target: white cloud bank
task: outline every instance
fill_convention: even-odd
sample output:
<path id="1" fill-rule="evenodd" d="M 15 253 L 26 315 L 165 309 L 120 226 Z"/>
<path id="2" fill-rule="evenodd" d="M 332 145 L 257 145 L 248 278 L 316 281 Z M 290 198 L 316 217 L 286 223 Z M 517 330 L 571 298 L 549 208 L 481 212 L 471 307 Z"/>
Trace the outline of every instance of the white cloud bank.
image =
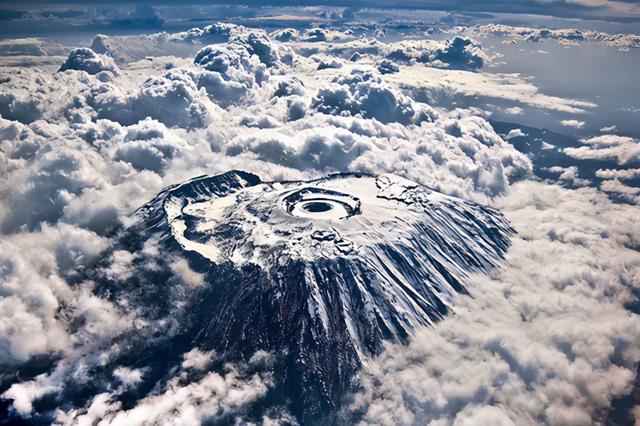
<path id="1" fill-rule="evenodd" d="M 564 152 L 572 158 L 591 160 L 614 160 L 620 165 L 635 165 L 640 164 L 640 142 L 630 137 L 614 135 L 605 135 L 597 136 L 582 140 L 581 141 L 585 146 L 574 148 L 565 148 Z"/>
<path id="2" fill-rule="evenodd" d="M 520 231 L 504 267 L 490 280 L 477 279 L 470 298 L 435 329 L 421 331 L 407 348 L 391 347 L 363 373 L 363 389 L 353 404 L 363 421 L 407 423 L 425 420 L 450 421 L 474 418 L 488 421 L 564 423 L 597 418 L 614 396 L 626 392 L 632 379 L 631 365 L 639 360 L 636 317 L 621 308 L 630 287 L 638 287 L 637 253 L 630 249 L 639 242 L 630 206 L 614 205 L 595 189 L 572 191 L 529 181 L 512 186 L 513 181 L 531 176 L 532 163 L 498 135 L 486 120 L 470 110 L 432 109 L 418 93 L 492 97 L 555 111 L 582 112 L 593 104 L 543 95 L 533 84 L 517 76 L 448 69 L 451 59 L 475 60 L 476 45 L 463 41 L 392 44 L 349 41 L 343 46 L 309 38 L 320 34 L 277 34 L 278 38 L 302 40 L 295 49 L 269 39 L 264 32 L 220 24 L 182 33 L 93 39 L 90 53 L 68 56 L 73 69 L 57 72 L 62 62 L 29 68 L 4 67 L 7 77 L 0 86 L 0 363 L 19 366 L 39 355 L 56 355 L 60 361 L 48 373 L 14 385 L 5 394 L 18 412 L 28 415 L 39 397 L 60 392 L 65 378 L 86 379 L 86 371 L 104 365 L 118 348 L 103 350 L 113 338 L 136 324 L 135 315 L 129 317 L 93 293 L 91 280 L 79 281 L 80 271 L 92 268 L 110 242 L 110 232 L 128 222 L 128 215 L 163 188 L 200 174 L 212 174 L 236 168 L 258 173 L 264 179 L 303 178 L 343 170 L 397 173 L 446 193 L 490 203 L 495 199 Z M 171 417 L 193 423 L 237 411 L 266 394 L 269 375 L 246 375 L 238 365 L 223 373 L 205 372 L 215 353 L 188 351 L 181 363 L 188 376 L 178 375 L 166 387 L 155 389 L 127 411 L 117 404 L 118 390 L 94 396 L 90 406 L 67 409 L 59 414 L 60 422 L 135 422 L 144 417 L 162 422 Z M 567 154 L 615 158 L 627 165 L 635 154 L 636 141 L 606 134 Z M 114 379 L 123 388 L 135 388 L 146 372 L 122 366 Z M 126 277 L 136 254 L 116 250 L 111 276 Z M 318 70 L 311 54 L 337 56 L 344 67 Z M 175 264 L 189 285 L 198 285 L 202 278 L 182 264 Z M 368 45 L 358 62 L 344 61 L 347 50 Z M 378 66 L 382 59 L 393 62 L 395 72 L 385 73 Z M 185 51 L 189 57 L 169 56 Z M 163 56 L 140 60 L 146 54 Z M 410 59 L 392 59 L 403 53 Z"/>
<path id="3" fill-rule="evenodd" d="M 475 34 L 494 35 L 508 37 L 514 40 L 530 41 L 535 42 L 546 39 L 550 39 L 557 40 L 564 43 L 573 43 L 587 41 L 603 43 L 617 48 L 624 51 L 633 48 L 640 48 L 640 35 L 634 34 L 611 34 L 603 32 L 573 29 L 543 29 L 524 27 L 511 26 L 502 24 L 486 24 L 476 26 L 471 28 L 471 32 Z"/>

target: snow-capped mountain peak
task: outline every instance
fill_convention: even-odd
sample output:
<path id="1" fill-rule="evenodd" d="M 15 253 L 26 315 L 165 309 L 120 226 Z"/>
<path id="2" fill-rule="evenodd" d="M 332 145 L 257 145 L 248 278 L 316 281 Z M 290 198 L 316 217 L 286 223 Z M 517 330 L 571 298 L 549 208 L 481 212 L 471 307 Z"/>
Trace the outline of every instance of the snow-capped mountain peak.
<path id="1" fill-rule="evenodd" d="M 144 253 L 149 242 L 159 246 L 142 257 L 131 282 L 102 285 L 123 305 L 145 307 L 150 323 L 163 321 L 161 313 L 167 311 L 180 328 L 168 340 L 178 339 L 202 350 L 212 350 L 231 359 L 248 358 L 259 350 L 279 354 L 282 364 L 276 386 L 298 414 L 309 420 L 336 407 L 358 369 L 383 349 L 384 341 L 407 342 L 419 327 L 433 325 L 455 305 L 457 294 L 466 293 L 465 280 L 471 272 L 491 268 L 501 260 L 513 231 L 499 211 L 439 193 L 394 175 L 336 174 L 309 181 L 262 182 L 256 174 L 234 171 L 219 175 L 199 177 L 165 190 L 134 214 L 134 224 L 123 232 L 119 248 L 132 252 Z M 175 263 L 185 260 L 205 281 L 185 294 L 175 273 Z M 163 375 L 162 368 L 153 374 Z"/>

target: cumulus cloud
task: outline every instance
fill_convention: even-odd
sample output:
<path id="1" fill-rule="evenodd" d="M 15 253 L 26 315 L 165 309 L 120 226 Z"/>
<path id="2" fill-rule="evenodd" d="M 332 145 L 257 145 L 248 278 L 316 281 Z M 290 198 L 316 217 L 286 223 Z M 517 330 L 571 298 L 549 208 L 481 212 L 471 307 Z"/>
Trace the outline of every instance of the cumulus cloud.
<path id="1" fill-rule="evenodd" d="M 341 32 L 325 28 L 317 27 L 313 27 L 315 28 L 310 28 L 305 31 L 304 32 L 299 39 L 302 41 L 311 43 L 318 42 L 322 42 L 333 41 L 345 38 L 349 38 L 349 35 Z"/>
<path id="2" fill-rule="evenodd" d="M 114 160 L 127 162 L 137 170 L 148 170 L 160 172 L 167 167 L 171 159 L 180 151 L 193 149 L 184 140 L 176 135 L 169 132 L 166 126 L 155 120 L 148 118 L 126 128 L 126 133 L 123 140 L 114 151 L 113 156 Z"/>
<path id="3" fill-rule="evenodd" d="M 291 63 L 291 53 L 285 48 L 274 45 L 264 32 L 251 31 L 237 34 L 225 45 L 210 45 L 200 50 L 193 61 L 205 70 L 196 77 L 198 87 L 205 88 L 209 96 L 218 103 L 224 106 L 240 101 L 247 95 L 250 89 L 265 82 L 269 77 L 269 68 L 276 69 Z"/>
<path id="4" fill-rule="evenodd" d="M 117 63 L 122 64 L 154 56 L 159 57 L 171 55 L 186 56 L 192 56 L 195 49 L 199 48 L 212 43 L 226 43 L 235 34 L 245 31 L 245 27 L 229 23 L 219 22 L 201 27 L 195 27 L 185 31 L 174 33 L 164 32 L 136 35 L 114 35 L 108 36 L 101 34 L 96 35 L 89 47 L 96 53 L 113 58 Z"/>
<path id="5" fill-rule="evenodd" d="M 99 54 L 88 48 L 77 48 L 71 51 L 66 61 L 61 66 L 59 71 L 74 70 L 84 71 L 90 74 L 97 74 L 104 71 L 109 71 L 113 73 L 118 73 L 118 69 L 111 57 L 105 55 Z"/>
<path id="6" fill-rule="evenodd" d="M 603 179 L 619 179 L 623 180 L 632 179 L 640 177 L 640 169 L 625 169 L 621 170 L 615 169 L 600 169 L 596 171 L 596 176 Z"/>
<path id="7" fill-rule="evenodd" d="M 317 70 L 330 69 L 334 69 L 341 68 L 342 66 L 342 62 L 334 58 L 330 58 L 314 57 L 313 59 L 317 60 L 318 61 L 318 65 Z"/>
<path id="8" fill-rule="evenodd" d="M 579 177 L 579 171 L 577 166 L 562 167 L 558 166 L 554 166 L 546 169 L 548 171 L 554 173 L 558 173 L 557 179 L 561 182 L 567 183 L 574 186 L 588 186 L 591 182 L 587 179 L 583 179 Z"/>
<path id="9" fill-rule="evenodd" d="M 223 149 L 227 155 L 248 157 L 281 164 L 300 170 L 339 170 L 368 171 L 374 173 L 400 171 L 406 176 L 432 187 L 453 194 L 479 194 L 492 195 L 500 193 L 508 187 L 509 180 L 528 175 L 531 171 L 530 161 L 501 138 L 484 119 L 464 115 L 440 117 L 424 105 L 416 104 L 382 83 L 374 76 L 358 72 L 344 79 L 344 84 L 335 84 L 319 90 L 311 106 L 320 110 L 322 114 L 307 114 L 292 125 L 261 129 L 234 137 Z M 418 122 L 419 126 L 407 127 L 395 122 L 383 122 L 393 118 Z M 364 118 L 374 113 L 375 118 Z M 362 92 L 352 95 L 351 90 Z M 401 105 L 395 96 L 401 97 Z M 361 83 L 365 88 L 357 88 Z"/>
<path id="10" fill-rule="evenodd" d="M 479 45 L 475 42 L 467 38 L 459 37 L 455 37 L 442 48 L 435 51 L 429 59 L 443 62 L 452 68 L 471 69 L 477 69 L 482 68 L 484 61 L 483 55 Z"/>
<path id="11" fill-rule="evenodd" d="M 364 38 L 344 41 L 340 43 L 319 43 L 312 45 L 291 43 L 291 47 L 299 53 L 306 56 L 315 53 L 323 53 L 328 54 L 346 59 L 351 58 L 355 55 L 371 55 L 380 56 L 384 59 L 402 64 L 423 63 L 433 67 L 454 69 L 477 70 L 483 67 L 486 61 L 490 60 L 489 56 L 483 52 L 479 43 L 471 39 L 457 36 L 450 40 L 432 40 L 426 39 L 410 40 L 403 40 L 385 43 L 376 39 L 371 40 Z"/>
<path id="12" fill-rule="evenodd" d="M 16 232 L 22 228 L 33 229 L 42 222 L 54 223 L 60 219 L 66 206 L 86 189 L 99 187 L 103 185 L 102 178 L 92 172 L 97 168 L 103 167 L 96 155 L 86 156 L 71 150 L 54 150 L 48 149 L 41 149 L 27 168 L 13 172 L 13 185 L 4 188 L 6 204 L 13 207 L 3 210 L 1 215 L 2 231 L 7 232 Z"/>
<path id="13" fill-rule="evenodd" d="M 174 384 L 168 388 L 165 393 L 142 400 L 131 410 L 101 413 L 101 423 L 108 424 L 137 424 L 141 422 L 160 422 L 165 421 L 169 415 L 176 424 L 197 424 L 233 411 L 265 394 L 268 388 L 261 378 L 255 377 L 248 380 L 240 380 L 233 371 L 224 377 L 211 372 L 200 381 L 192 383 L 179 387 Z"/>
<path id="14" fill-rule="evenodd" d="M 572 119 L 568 120 L 561 120 L 560 123 L 563 126 L 568 127 L 572 127 L 578 129 L 584 127 L 585 123 L 584 121 L 574 120 L 575 119 Z"/>
<path id="15" fill-rule="evenodd" d="M 133 124 L 142 119 L 149 117 L 155 118 L 170 126 L 176 126 L 189 128 L 206 126 L 210 122 L 212 111 L 214 107 L 207 99 L 204 93 L 200 92 L 197 85 L 193 74 L 186 70 L 168 70 L 164 75 L 150 78 L 134 93 L 124 96 L 107 85 L 93 90 L 96 109 L 100 117 L 124 124 Z M 106 89 L 101 93 L 101 88 Z"/>
<path id="16" fill-rule="evenodd" d="M 452 39 L 443 41 L 423 40 L 416 41 L 408 40 L 404 40 L 394 43 L 390 43 L 383 47 L 387 58 L 396 61 L 406 63 L 415 62 L 428 64 L 436 67 L 456 69 L 475 70 L 482 68 L 485 62 L 489 60 L 489 56 L 484 53 L 479 43 L 471 39 L 464 37 L 457 36 Z"/>
<path id="17" fill-rule="evenodd" d="M 615 161 L 620 165 L 634 165 L 640 163 L 640 143 L 636 140 L 630 137 L 614 135 L 601 135 L 582 140 L 581 141 L 585 146 L 574 148 L 565 148 L 564 152 L 572 158 L 581 159 L 601 160 L 606 159 Z"/>
<path id="18" fill-rule="evenodd" d="M 603 191 L 608 192 L 616 192 L 631 195 L 640 194 L 640 188 L 625 185 L 615 178 L 610 180 L 604 180 L 600 186 Z"/>
<path id="19" fill-rule="evenodd" d="M 182 356 L 184 360 L 181 365 L 183 369 L 190 369 L 203 370 L 212 362 L 212 358 L 216 355 L 211 351 L 202 351 L 197 348 L 195 348 Z"/>
<path id="20" fill-rule="evenodd" d="M 321 112 L 333 114 L 346 113 L 354 115 L 361 115 L 365 118 L 374 118 L 383 122 L 398 122 L 406 124 L 411 123 L 416 115 L 416 111 L 411 101 L 399 92 L 394 91 L 379 78 L 371 73 L 354 70 L 350 75 L 334 79 L 333 84 L 318 91 L 311 106 Z"/>
<path id="21" fill-rule="evenodd" d="M 505 108 L 504 111 L 507 114 L 516 116 L 519 115 L 523 114 L 523 109 L 519 107 L 511 107 L 509 108 Z"/>
<path id="22" fill-rule="evenodd" d="M 235 24 L 222 22 L 216 22 L 216 23 L 205 26 L 201 28 L 195 27 L 187 31 L 171 34 L 168 35 L 169 39 L 193 43 L 214 43 L 227 42 L 234 35 L 245 31 L 244 27 Z"/>
<path id="23" fill-rule="evenodd" d="M 296 41 L 300 40 L 301 36 L 299 31 L 293 28 L 286 28 L 280 29 L 275 31 L 270 34 L 270 37 L 277 41 L 284 42 Z"/>
<path id="24" fill-rule="evenodd" d="M 142 381 L 143 372 L 138 369 L 132 369 L 125 367 L 119 367 L 114 370 L 114 376 L 121 382 L 123 386 L 128 387 L 134 386 Z"/>
<path id="25" fill-rule="evenodd" d="M 383 59 L 376 64 L 377 68 L 378 71 L 382 74 L 388 74 L 392 73 L 397 72 L 399 71 L 399 67 L 393 62 L 387 59 Z"/>

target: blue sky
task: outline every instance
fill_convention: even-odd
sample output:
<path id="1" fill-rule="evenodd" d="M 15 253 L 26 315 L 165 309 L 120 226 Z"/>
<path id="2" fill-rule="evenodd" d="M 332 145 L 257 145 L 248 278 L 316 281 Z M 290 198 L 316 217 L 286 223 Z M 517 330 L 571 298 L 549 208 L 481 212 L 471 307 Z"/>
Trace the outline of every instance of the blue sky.
<path id="1" fill-rule="evenodd" d="M 640 17 L 640 6 L 638 1 L 581 0 L 494 0 L 481 2 L 472 0 L 457 0 L 453 1 L 437 0 L 403 0 L 391 3 L 380 0 L 315 0 L 311 1 L 293 0 L 247 0 L 240 2 L 231 2 L 236 5 L 257 6 L 314 6 L 321 5 L 347 7 L 365 7 L 396 8 L 417 8 L 458 11 L 524 13 L 583 18 L 635 20 Z M 223 2 L 212 2 L 200 0 L 176 1 L 148 1 L 126 2 L 122 1 L 100 2 L 93 0 L 75 0 L 61 2 L 46 0 L 37 0 L 28 2 L 18 2 L 4 1 L 0 2 L 0 9 L 4 9 L 3 17 L 14 16 L 14 12 L 28 11 L 34 8 L 50 7 L 69 9 L 76 9 L 83 6 L 93 6 L 102 8 L 119 7 L 123 4 L 130 6 L 135 4 L 156 5 L 214 4 Z"/>

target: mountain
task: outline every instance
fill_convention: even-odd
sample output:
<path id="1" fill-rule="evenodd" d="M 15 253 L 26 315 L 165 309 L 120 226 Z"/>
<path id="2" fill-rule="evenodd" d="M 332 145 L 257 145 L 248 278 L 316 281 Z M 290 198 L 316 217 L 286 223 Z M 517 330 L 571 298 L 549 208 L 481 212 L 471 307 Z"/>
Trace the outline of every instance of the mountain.
<path id="1" fill-rule="evenodd" d="M 393 175 L 337 174 L 310 181 L 262 182 L 258 176 L 237 170 L 219 175 L 199 177 L 165 190 L 133 215 L 132 224 L 123 232 L 113 252 L 138 253 L 128 267 L 133 273 L 115 275 L 112 255 L 95 272 L 96 290 L 127 309 L 135 309 L 147 324 L 118 344 L 124 349 L 116 364 L 144 370 L 144 383 L 123 402 L 125 407 L 170 378 L 185 353 L 196 347 L 203 352 L 213 350 L 221 359 L 231 361 L 248 360 L 261 350 L 275 355 L 274 387 L 262 404 L 282 404 L 305 423 L 323 422 L 324 416 L 337 410 L 358 369 L 371 357 L 381 352 L 385 341 L 407 342 L 418 327 L 433 325 L 450 311 L 458 293 L 466 293 L 464 281 L 471 272 L 490 269 L 501 260 L 513 231 L 500 211 L 445 195 Z M 190 268 L 177 268 L 186 261 Z"/>

